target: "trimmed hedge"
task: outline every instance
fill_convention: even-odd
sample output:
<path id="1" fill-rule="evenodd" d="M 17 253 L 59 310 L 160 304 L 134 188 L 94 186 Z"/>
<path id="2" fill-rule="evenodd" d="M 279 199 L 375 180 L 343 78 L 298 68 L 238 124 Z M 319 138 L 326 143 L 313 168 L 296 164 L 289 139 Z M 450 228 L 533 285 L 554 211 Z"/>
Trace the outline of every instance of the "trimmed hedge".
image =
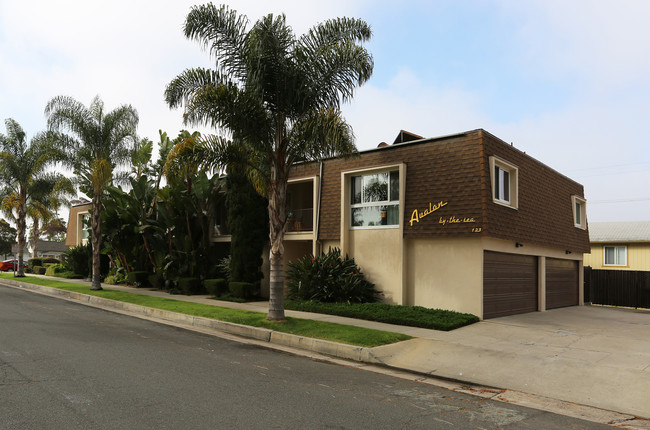
<path id="1" fill-rule="evenodd" d="M 43 275 L 47 274 L 46 273 L 46 268 L 42 266 L 33 266 L 33 268 L 32 269 L 34 274 Z"/>
<path id="2" fill-rule="evenodd" d="M 359 304 L 337 303 L 324 303 L 312 301 L 290 301 L 285 302 L 286 309 L 335 315 L 354 318 L 400 325 L 448 331 L 478 322 L 479 318 L 475 315 L 446 310 L 425 308 L 418 306 L 391 305 L 383 303 L 363 303 Z"/>
<path id="3" fill-rule="evenodd" d="M 50 276 L 55 276 L 58 274 L 60 274 L 68 271 L 66 267 L 64 265 L 60 264 L 49 264 L 46 268 L 45 275 Z"/>
<path id="4" fill-rule="evenodd" d="M 255 294 L 255 286 L 253 283 L 245 282 L 235 282 L 233 281 L 228 284 L 229 291 L 232 296 L 238 298 L 247 299 L 253 297 Z"/>
<path id="5" fill-rule="evenodd" d="M 189 295 L 198 294 L 202 294 L 203 288 L 201 284 L 201 280 L 198 278 L 180 278 L 178 281 L 179 288 L 184 294 Z"/>
<path id="6" fill-rule="evenodd" d="M 138 288 L 144 288 L 148 287 L 148 281 L 149 273 L 145 271 L 132 271 L 127 274 L 127 280 L 129 283 L 134 285 Z"/>
<path id="7" fill-rule="evenodd" d="M 33 268 L 36 266 L 43 266 L 43 259 L 41 258 L 34 258 L 27 260 L 28 269 L 32 270 L 33 272 Z"/>
<path id="8" fill-rule="evenodd" d="M 148 279 L 149 285 L 153 288 L 159 289 L 163 289 L 165 283 L 164 279 L 160 274 L 156 273 L 152 274 L 150 274 L 147 279 Z"/>
<path id="9" fill-rule="evenodd" d="M 221 278 L 215 279 L 205 279 L 204 284 L 205 288 L 210 295 L 215 297 L 219 297 L 229 292 L 229 287 L 228 283 L 225 279 Z"/>

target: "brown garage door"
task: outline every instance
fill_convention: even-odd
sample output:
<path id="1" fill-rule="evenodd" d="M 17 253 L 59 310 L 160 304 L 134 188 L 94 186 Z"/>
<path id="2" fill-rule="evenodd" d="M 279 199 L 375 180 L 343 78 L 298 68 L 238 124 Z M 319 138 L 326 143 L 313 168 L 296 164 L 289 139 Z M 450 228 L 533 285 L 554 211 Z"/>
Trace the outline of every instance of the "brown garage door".
<path id="1" fill-rule="evenodd" d="M 550 309 L 578 305 L 578 261 L 547 258 L 546 261 L 546 309 Z"/>
<path id="2" fill-rule="evenodd" d="M 484 251 L 483 300 L 483 315 L 484 319 L 530 312 L 538 311 L 538 266 L 537 257 L 531 256 Z"/>

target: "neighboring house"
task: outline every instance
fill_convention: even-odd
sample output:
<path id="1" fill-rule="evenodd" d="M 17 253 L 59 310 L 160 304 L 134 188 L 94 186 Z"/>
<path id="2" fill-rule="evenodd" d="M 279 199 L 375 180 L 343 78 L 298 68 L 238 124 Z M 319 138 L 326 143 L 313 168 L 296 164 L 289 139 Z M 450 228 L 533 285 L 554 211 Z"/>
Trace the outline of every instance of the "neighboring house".
<path id="1" fill-rule="evenodd" d="M 325 252 L 333 246 L 353 258 L 367 276 L 383 293 L 385 302 L 455 310 L 488 318 L 583 304 L 583 253 L 590 251 L 586 218 L 586 204 L 582 186 L 485 131 L 481 129 L 437 138 L 426 138 L 402 131 L 392 145 L 382 143 L 378 148 L 360 152 L 358 157 L 331 159 L 294 166 L 288 187 L 287 224 L 284 246 L 286 263 L 307 254 Z M 215 241 L 230 241 L 215 229 Z M 262 291 L 268 293 L 268 282 Z"/>
<path id="2" fill-rule="evenodd" d="M 39 240 L 37 246 L 37 250 L 36 255 L 32 256 L 35 258 L 46 258 L 50 257 L 60 259 L 61 255 L 66 252 L 70 248 L 65 243 L 61 242 Z M 28 244 L 31 254 L 33 250 L 31 240 Z"/>
<path id="3" fill-rule="evenodd" d="M 87 200 L 83 199 L 71 202 L 72 204 L 69 210 L 69 216 L 65 243 L 68 247 L 72 247 L 87 243 L 89 238 L 89 232 L 84 226 L 84 220 L 89 218 L 89 212 L 93 204 Z"/>
<path id="4" fill-rule="evenodd" d="M 584 254 L 584 265 L 589 266 L 593 269 L 612 270 L 650 271 L 650 221 L 641 221 L 639 222 L 599 222 L 589 223 L 589 233 L 591 245 L 591 253 Z"/>

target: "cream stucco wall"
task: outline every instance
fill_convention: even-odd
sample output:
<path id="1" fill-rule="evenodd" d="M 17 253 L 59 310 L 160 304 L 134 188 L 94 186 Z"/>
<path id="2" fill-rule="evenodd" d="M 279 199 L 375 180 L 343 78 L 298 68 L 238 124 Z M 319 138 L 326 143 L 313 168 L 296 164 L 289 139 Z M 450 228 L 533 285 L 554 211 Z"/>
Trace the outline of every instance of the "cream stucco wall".
<path id="1" fill-rule="evenodd" d="M 584 265 L 592 267 L 594 269 L 617 270 L 625 270 L 650 271 L 650 243 L 647 242 L 643 243 L 592 243 L 591 248 L 591 253 L 584 255 Z M 623 266 L 604 266 L 604 251 L 603 247 L 606 246 L 627 246 L 627 265 Z"/>
<path id="2" fill-rule="evenodd" d="M 454 239 L 413 239 L 406 241 L 405 251 L 406 273 L 406 304 L 434 308 L 447 309 L 470 313 L 478 316 L 482 316 L 482 276 L 483 254 L 481 238 Z"/>
<path id="3" fill-rule="evenodd" d="M 402 277 L 403 266 L 402 261 L 402 247 L 401 230 L 397 228 L 384 228 L 380 229 L 358 229 L 349 231 L 346 250 L 359 266 L 369 281 L 376 284 L 376 288 L 383 292 L 385 303 L 398 304 L 403 304 Z"/>

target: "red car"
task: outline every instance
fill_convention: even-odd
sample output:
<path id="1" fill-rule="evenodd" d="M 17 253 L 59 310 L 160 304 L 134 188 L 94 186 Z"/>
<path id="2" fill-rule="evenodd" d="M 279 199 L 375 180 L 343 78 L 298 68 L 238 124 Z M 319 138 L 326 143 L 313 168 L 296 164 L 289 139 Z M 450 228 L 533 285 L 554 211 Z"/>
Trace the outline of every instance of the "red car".
<path id="1" fill-rule="evenodd" d="M 14 259 L 9 259 L 11 260 L 4 260 L 0 265 L 0 270 L 3 271 L 13 271 L 14 269 L 14 264 L 17 268 L 18 261 Z M 23 263 L 23 268 L 27 270 L 27 264 Z"/>

